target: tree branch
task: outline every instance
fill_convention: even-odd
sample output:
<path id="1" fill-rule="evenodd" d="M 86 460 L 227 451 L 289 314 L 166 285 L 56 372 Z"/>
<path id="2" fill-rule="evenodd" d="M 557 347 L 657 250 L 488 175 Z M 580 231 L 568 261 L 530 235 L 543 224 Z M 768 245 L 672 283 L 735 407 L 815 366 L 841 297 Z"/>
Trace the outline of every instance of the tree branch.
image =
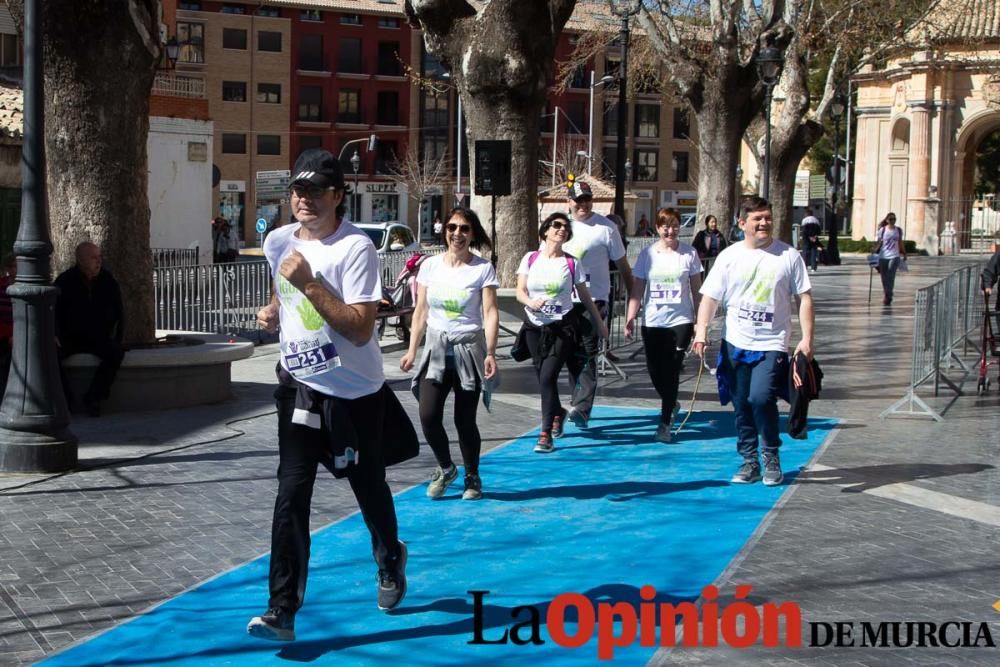
<path id="1" fill-rule="evenodd" d="M 128 0 L 129 15 L 141 41 L 155 61 L 161 56 L 161 50 L 158 27 L 159 19 L 162 15 L 162 7 L 161 0 Z"/>

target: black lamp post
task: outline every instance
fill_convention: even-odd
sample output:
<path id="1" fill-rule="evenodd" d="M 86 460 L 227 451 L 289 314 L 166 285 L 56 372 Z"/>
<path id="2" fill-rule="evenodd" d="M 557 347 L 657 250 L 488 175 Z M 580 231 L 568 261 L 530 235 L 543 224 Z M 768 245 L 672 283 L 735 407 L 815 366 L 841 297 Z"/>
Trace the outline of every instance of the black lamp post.
<path id="1" fill-rule="evenodd" d="M 755 60 L 757 66 L 759 78 L 764 85 L 766 90 L 765 96 L 766 128 L 761 195 L 765 199 L 769 198 L 770 155 L 771 139 L 771 105 L 773 88 L 779 81 L 783 65 L 783 54 L 781 50 L 775 47 L 769 46 L 760 49 Z"/>
<path id="2" fill-rule="evenodd" d="M 361 161 L 357 150 L 355 150 L 353 155 L 350 160 L 354 174 L 355 186 L 354 191 L 352 194 L 352 212 L 351 216 L 353 222 L 360 222 L 360 211 L 358 210 L 360 207 L 358 200 L 358 179 L 360 164 Z"/>
<path id="3" fill-rule="evenodd" d="M 169 61 L 171 69 L 175 67 L 178 59 L 179 51 L 179 44 L 175 36 L 173 36 L 165 43 L 165 51 L 168 62 Z"/>
<path id="4" fill-rule="evenodd" d="M 620 34 L 621 50 L 621 59 L 618 75 L 618 88 L 617 141 L 615 175 L 616 179 L 615 190 L 614 213 L 624 217 L 625 166 L 626 158 L 627 112 L 627 86 L 628 50 L 630 31 L 629 24 L 630 18 L 639 12 L 642 4 L 642 0 L 608 0 L 612 13 L 621 18 L 622 22 Z"/>
<path id="5" fill-rule="evenodd" d="M 46 205 L 42 57 L 40 0 L 27 0 L 24 4 L 24 64 L 23 77 L 24 123 L 22 158 L 22 214 L 14 249 L 17 260 L 17 282 L 8 289 L 14 312 L 14 334 L 10 375 L 0 411 L 0 472 L 59 472 L 74 468 L 77 463 L 77 439 L 68 429 L 69 415 L 60 379 L 55 340 L 54 305 L 58 291 L 49 281 L 52 246 L 49 235 Z"/>
<path id="6" fill-rule="evenodd" d="M 840 265 L 839 249 L 838 244 L 839 219 L 837 210 L 839 189 L 841 184 L 841 174 L 840 170 L 841 162 L 839 155 L 839 130 L 840 122 L 846 108 L 846 102 L 844 96 L 838 91 L 829 105 L 829 116 L 834 122 L 835 127 L 834 136 L 834 150 L 832 170 L 833 184 L 831 198 L 832 219 L 829 234 L 827 253 L 827 262 L 833 265 Z"/>

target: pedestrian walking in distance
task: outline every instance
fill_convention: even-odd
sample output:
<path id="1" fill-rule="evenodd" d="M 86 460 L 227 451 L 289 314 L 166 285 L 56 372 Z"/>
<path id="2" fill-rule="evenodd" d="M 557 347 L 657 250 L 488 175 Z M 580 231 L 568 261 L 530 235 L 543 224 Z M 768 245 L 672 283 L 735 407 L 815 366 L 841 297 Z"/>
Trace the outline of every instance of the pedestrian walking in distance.
<path id="1" fill-rule="evenodd" d="M 896 217 L 894 213 L 889 213 L 881 223 L 876 239 L 876 245 L 874 251 L 878 256 L 878 267 L 884 294 L 883 305 L 891 305 L 893 296 L 896 273 L 902 262 L 906 260 L 906 255 L 902 232 L 896 225 Z"/>
<path id="2" fill-rule="evenodd" d="M 418 399 L 422 429 L 438 463 L 427 489 L 427 496 L 436 499 L 442 497 L 451 483 L 458 477 L 458 470 L 452 459 L 448 436 L 443 423 L 445 403 L 449 393 L 455 393 L 454 422 L 458 432 L 465 474 L 463 499 L 476 500 L 482 498 L 482 484 L 479 472 L 481 439 L 477 424 L 477 408 L 481 395 L 487 409 L 497 366 L 495 355 L 499 328 L 496 290 L 499 285 L 494 267 L 489 261 L 470 252 L 490 248 L 490 243 L 477 215 L 469 208 L 455 207 L 440 236 L 448 252 L 425 259 L 417 277 L 417 297 L 409 348 L 399 363 L 403 371 L 418 368 L 411 387 Z M 416 364 L 417 350 L 426 329 L 426 338 L 422 355 Z"/>
<path id="3" fill-rule="evenodd" d="M 790 246 L 774 238 L 770 203 L 761 198 L 752 196 L 741 205 L 739 223 L 745 239 L 723 250 L 702 286 L 693 349 L 703 359 L 708 342 L 708 328 L 721 302 L 726 310 L 717 374 L 721 395 L 728 394 L 733 404 L 737 434 L 737 450 L 743 462 L 731 481 L 740 485 L 762 480 L 758 449 L 763 449 L 763 484 L 778 485 L 783 479 L 779 456 L 780 445 L 777 399 L 780 387 L 789 381 L 788 347 L 792 331 L 792 301 L 798 300 L 798 313 L 802 336 L 794 351 L 811 361 L 813 352 L 813 303 L 807 270 L 800 253 Z"/>
<path id="4" fill-rule="evenodd" d="M 377 606 L 385 611 L 397 607 L 405 596 L 407 548 L 397 537 L 397 522 L 392 494 L 386 480 L 383 452 L 384 382 L 381 353 L 374 335 L 376 308 L 382 293 L 377 253 L 369 237 L 344 218 L 346 187 L 338 158 L 321 149 L 308 149 L 296 161 L 290 189 L 291 208 L 297 222 L 276 229 L 265 239 L 264 252 L 274 277 L 272 302 L 257 313 L 258 324 L 271 333 L 280 330 L 279 386 L 276 391 L 279 458 L 277 496 L 273 512 L 267 611 L 249 620 L 248 634 L 269 640 L 294 640 L 294 620 L 304 601 L 310 548 L 309 522 L 313 487 L 320 462 L 337 477 L 347 477 L 371 536 L 373 555 L 377 565 Z"/>
<path id="5" fill-rule="evenodd" d="M 541 396 L 542 418 L 541 431 L 534 452 L 547 453 L 554 451 L 553 438 L 562 437 L 568 412 L 561 406 L 558 391 L 558 378 L 563 366 L 577 353 L 581 337 L 607 338 L 608 333 L 606 325 L 590 295 L 581 262 L 563 251 L 563 245 L 574 235 L 569 218 L 564 213 L 553 213 L 544 220 L 539 228 L 540 249 L 524 255 L 518 268 L 517 299 L 525 308 L 524 338 L 531 355 L 538 379 Z M 586 321 L 579 315 L 581 309 L 586 309 L 590 316 Z M 580 309 L 573 303 L 574 292 L 580 300 Z"/>
<path id="6" fill-rule="evenodd" d="M 657 212 L 656 228 L 660 241 L 642 250 L 632 271 L 634 279 L 626 316 L 625 335 L 631 339 L 635 333 L 635 325 L 641 306 L 642 310 L 642 336 L 648 372 L 654 387 L 661 399 L 661 414 L 655 437 L 658 442 L 671 443 L 671 431 L 679 406 L 677 402 L 680 371 L 684 357 L 692 339 L 701 283 L 702 265 L 696 250 L 691 246 L 679 241 L 680 216 L 674 209 L 662 208 Z"/>

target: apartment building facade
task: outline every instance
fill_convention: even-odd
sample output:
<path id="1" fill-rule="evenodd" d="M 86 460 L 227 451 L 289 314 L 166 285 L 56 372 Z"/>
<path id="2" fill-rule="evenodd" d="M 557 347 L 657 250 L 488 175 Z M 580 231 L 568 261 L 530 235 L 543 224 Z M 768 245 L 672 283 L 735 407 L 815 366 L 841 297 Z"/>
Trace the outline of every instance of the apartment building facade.
<path id="1" fill-rule="evenodd" d="M 253 223 L 263 217 L 271 226 L 288 217 L 282 177 L 303 149 L 320 146 L 340 156 L 347 179 L 358 186 L 348 205 L 352 219 L 364 222 L 398 220 L 427 233 L 435 215 L 445 215 L 458 194 L 469 194 L 469 147 L 463 138 L 461 171 L 458 175 L 458 99 L 440 65 L 424 48 L 422 34 L 407 24 L 401 0 L 267 0 L 227 2 L 204 0 L 176 1 L 175 35 L 180 47 L 175 75 L 202 80 L 213 125 L 212 161 L 220 173 L 211 212 L 231 220 L 248 246 L 257 241 Z M 630 225 L 644 214 L 651 219 L 660 205 L 694 211 L 697 173 L 694 125 L 682 108 L 666 103 L 658 91 L 652 89 L 630 96 L 627 115 L 627 188 L 637 198 Z M 565 92 L 552 95 L 545 113 L 541 159 L 559 164 L 557 177 L 564 181 L 566 172 L 587 173 L 614 183 L 617 124 L 617 92 L 614 84 L 601 84 L 602 77 L 616 74 L 618 51 L 615 46 L 580 69 Z M 389 175 L 389 164 L 405 155 L 411 144 L 421 162 L 447 161 L 451 175 L 427 189 L 421 202 L 409 197 L 407 186 Z M 569 59 L 578 35 L 600 22 L 601 6 L 581 4 L 558 43 L 556 61 Z M 550 167 L 541 164 L 540 183 L 551 177 Z M 417 77 L 436 81 L 433 89 L 417 83 Z M 368 151 L 370 136 L 378 137 L 377 147 Z M 591 72 L 596 85 L 591 96 Z"/>

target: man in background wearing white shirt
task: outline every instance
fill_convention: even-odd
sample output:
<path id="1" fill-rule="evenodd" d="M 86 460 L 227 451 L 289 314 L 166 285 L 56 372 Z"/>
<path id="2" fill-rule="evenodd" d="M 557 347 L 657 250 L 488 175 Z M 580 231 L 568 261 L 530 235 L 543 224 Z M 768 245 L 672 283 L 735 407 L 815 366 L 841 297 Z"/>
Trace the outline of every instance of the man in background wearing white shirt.
<path id="1" fill-rule="evenodd" d="M 572 238 L 562 249 L 576 258 L 584 271 L 588 288 L 602 318 L 607 321 L 611 284 L 609 263 L 614 262 L 625 284 L 626 294 L 631 293 L 632 275 L 618 227 L 604 216 L 593 212 L 593 193 L 588 183 L 576 180 L 569 189 L 569 203 L 573 213 Z M 578 352 L 567 363 L 573 385 L 571 407 L 566 417 L 582 428 L 588 424 L 597 388 L 596 361 L 601 342 L 589 311 L 574 293 L 575 308 L 584 322 L 583 343 Z"/>

